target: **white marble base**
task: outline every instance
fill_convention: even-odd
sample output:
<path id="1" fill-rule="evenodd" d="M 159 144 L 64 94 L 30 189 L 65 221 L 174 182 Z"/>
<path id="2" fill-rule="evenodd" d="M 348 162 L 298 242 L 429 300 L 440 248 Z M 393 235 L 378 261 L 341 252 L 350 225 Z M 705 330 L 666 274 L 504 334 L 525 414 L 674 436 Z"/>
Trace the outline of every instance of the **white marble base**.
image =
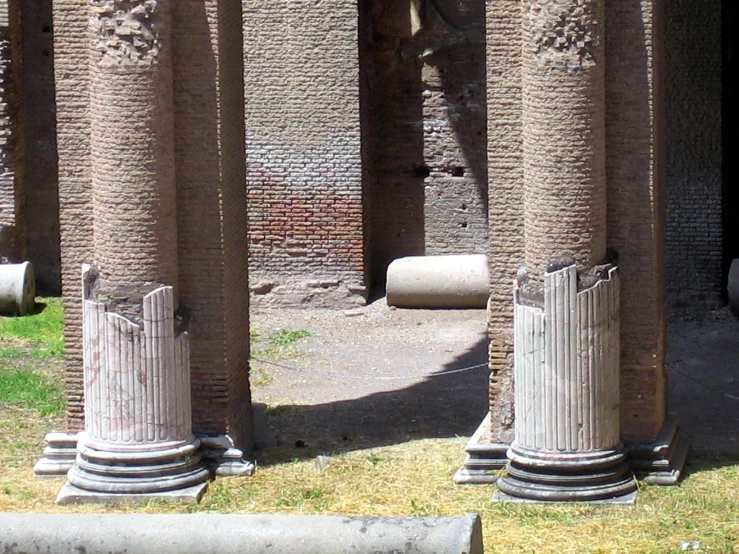
<path id="1" fill-rule="evenodd" d="M 131 504 L 145 504 L 153 500 L 167 500 L 175 502 L 198 504 L 207 489 L 209 483 L 205 482 L 194 486 L 177 490 L 152 493 L 140 493 L 136 494 L 128 493 L 122 494 L 87 491 L 66 483 L 57 495 L 56 503 L 61 505 L 80 504 L 101 504 L 108 505 Z"/>
<path id="2" fill-rule="evenodd" d="M 219 435 L 221 436 L 200 437 L 201 445 L 201 458 L 213 475 L 220 476 L 252 476 L 256 468 L 256 464 L 252 461 L 248 459 L 243 451 L 235 446 L 233 439 L 227 435 Z"/>
<path id="3" fill-rule="evenodd" d="M 74 464 L 77 453 L 77 445 L 78 433 L 71 434 L 59 432 L 50 432 L 45 437 L 47 444 L 43 451 L 43 457 L 34 465 L 34 475 L 38 478 L 46 479 L 66 477 L 68 471 Z"/>
<path id="4" fill-rule="evenodd" d="M 594 504 L 634 506 L 637 500 L 637 491 L 632 492 L 632 493 L 609 499 L 582 501 L 576 501 L 558 502 L 562 504 L 586 504 L 590 505 Z M 508 495 L 500 491 L 496 491 L 491 498 L 491 502 L 496 503 L 531 504 L 537 504 L 552 505 L 552 501 L 536 500 L 521 498 Z"/>
<path id="5" fill-rule="evenodd" d="M 456 472 L 453 478 L 455 484 L 464 485 L 491 484 L 495 483 L 501 470 L 505 468 L 507 461 L 506 452 L 510 445 L 492 442 L 490 436 L 490 413 L 488 413 L 469 441 L 465 449 L 467 454 L 463 467 Z"/>

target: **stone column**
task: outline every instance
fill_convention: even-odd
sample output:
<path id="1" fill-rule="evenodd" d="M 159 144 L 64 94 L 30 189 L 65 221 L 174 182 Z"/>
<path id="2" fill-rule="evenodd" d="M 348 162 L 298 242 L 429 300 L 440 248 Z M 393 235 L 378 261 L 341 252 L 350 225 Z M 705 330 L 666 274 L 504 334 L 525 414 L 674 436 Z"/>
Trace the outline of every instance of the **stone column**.
<path id="1" fill-rule="evenodd" d="M 615 260 L 606 260 L 605 98 L 604 77 L 604 0 L 528 0 L 525 11 L 522 65 L 525 266 L 519 274 L 514 301 L 514 371 L 516 415 L 515 439 L 508 453 L 508 475 L 497 482 L 504 495 L 535 501 L 602 500 L 622 497 L 636 490 L 620 444 L 619 405 L 619 280 Z"/>
<path id="2" fill-rule="evenodd" d="M 209 475 L 199 459 L 199 442 L 192 433 L 188 338 L 184 329 L 186 318 L 175 316 L 178 278 L 177 239 L 170 4 L 169 0 L 91 0 L 89 5 L 93 47 L 91 59 L 91 137 L 94 267 L 83 268 L 83 347 L 85 394 L 85 432 L 79 437 L 77 461 L 68 474 L 69 485 L 62 490 L 57 502 L 148 498 L 158 494 L 185 499 L 199 499 Z"/>

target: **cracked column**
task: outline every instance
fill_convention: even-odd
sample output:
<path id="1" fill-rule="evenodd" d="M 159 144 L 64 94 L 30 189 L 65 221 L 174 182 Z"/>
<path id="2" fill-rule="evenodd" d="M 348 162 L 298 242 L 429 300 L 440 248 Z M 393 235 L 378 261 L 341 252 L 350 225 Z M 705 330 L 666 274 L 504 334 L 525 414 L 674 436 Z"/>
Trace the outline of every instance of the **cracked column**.
<path id="1" fill-rule="evenodd" d="M 636 487 L 624 457 L 620 434 L 619 381 L 619 279 L 615 260 L 606 259 L 605 98 L 604 83 L 603 0 L 527 0 L 524 12 L 523 69 L 523 134 L 525 267 L 519 272 L 514 301 L 514 371 L 516 418 L 515 439 L 508 453 L 508 475 L 498 481 L 501 499 L 508 497 L 534 501 L 629 500 Z"/>
<path id="2" fill-rule="evenodd" d="M 92 39 L 90 101 L 94 256 L 93 265 L 83 267 L 83 341 L 85 413 L 85 432 L 79 436 L 77 459 L 58 498 L 59 503 L 149 499 L 158 496 L 194 501 L 200 499 L 210 475 L 200 461 L 199 442 L 192 433 L 189 352 L 185 313 L 176 312 L 178 277 L 170 1 L 163 0 L 91 0 L 89 4 Z"/>

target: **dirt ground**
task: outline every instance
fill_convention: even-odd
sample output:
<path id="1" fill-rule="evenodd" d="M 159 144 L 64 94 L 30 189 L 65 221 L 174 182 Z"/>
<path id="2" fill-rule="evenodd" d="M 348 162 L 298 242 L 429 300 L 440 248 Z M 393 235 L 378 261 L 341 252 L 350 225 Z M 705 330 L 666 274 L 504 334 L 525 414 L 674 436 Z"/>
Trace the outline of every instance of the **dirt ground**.
<path id="1" fill-rule="evenodd" d="M 483 419 L 487 408 L 487 350 L 485 310 L 404 310 L 391 308 L 381 299 L 363 308 L 341 311 L 318 309 L 275 309 L 253 312 L 251 326 L 261 337 L 253 346 L 252 368 L 270 375 L 271 384 L 253 387 L 252 394 L 257 407 L 258 442 L 264 445 L 295 446 L 319 453 L 325 453 L 383 446 L 415 439 L 469 436 Z M 295 343 L 300 352 L 291 356 L 261 356 L 262 340 L 276 329 L 308 330 L 313 335 Z"/>
<path id="2" fill-rule="evenodd" d="M 365 307 L 346 311 L 319 309 L 271 309 L 252 312 L 252 329 L 259 333 L 252 364 L 263 384 L 252 390 L 260 446 L 283 446 L 297 457 L 376 447 L 422 438 L 469 437 L 487 413 L 487 344 L 485 310 L 409 310 L 389 308 L 382 298 Z M 689 319 L 672 317 L 669 330 L 669 374 L 670 410 L 679 413 L 684 432 L 692 441 L 695 450 L 739 454 L 739 322 L 725 309 Z M 260 354 L 265 338 L 278 329 L 307 330 L 312 336 L 297 341 L 287 355 Z"/>

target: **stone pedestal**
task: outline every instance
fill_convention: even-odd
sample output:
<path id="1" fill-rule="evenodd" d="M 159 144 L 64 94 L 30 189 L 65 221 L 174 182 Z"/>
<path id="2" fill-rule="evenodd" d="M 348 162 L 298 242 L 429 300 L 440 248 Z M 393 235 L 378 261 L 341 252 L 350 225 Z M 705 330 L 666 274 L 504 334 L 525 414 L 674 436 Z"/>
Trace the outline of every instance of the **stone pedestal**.
<path id="1" fill-rule="evenodd" d="M 43 451 L 43 457 L 34 465 L 34 475 L 39 478 L 52 478 L 65 477 L 74 464 L 77 452 L 76 448 L 78 439 L 77 433 L 71 433 L 51 432 L 44 437 L 47 444 Z"/>
<path id="2" fill-rule="evenodd" d="M 515 294 L 514 343 L 517 417 L 515 439 L 508 453 L 508 475 L 497 481 L 501 493 L 523 499 L 537 501 L 589 501 L 614 499 L 633 493 L 636 489 L 620 438 L 619 381 L 619 285 L 617 268 L 607 266 L 580 280 L 574 264 L 560 269 L 553 269 L 545 274 L 542 298 L 528 292 L 526 282 L 520 282 Z"/>
<path id="3" fill-rule="evenodd" d="M 139 325 L 108 309 L 108 304 L 90 297 L 95 277 L 93 270 L 88 266 L 83 271 L 83 326 L 86 426 L 78 439 L 76 463 L 68 473 L 69 485 L 60 492 L 57 503 L 92 501 L 111 502 L 151 497 L 159 495 L 198 500 L 206 487 L 210 474 L 201 462 L 199 451 L 200 441 L 192 434 L 189 370 L 189 342 L 187 332 L 176 333 L 172 287 L 160 286 L 144 295 L 141 303 L 143 324 Z"/>
<path id="4" fill-rule="evenodd" d="M 508 460 L 506 454 L 510 445 L 493 441 L 491 435 L 491 414 L 488 413 L 467 444 L 465 450 L 467 454 L 463 465 L 455 474 L 453 478 L 455 484 L 464 485 L 492 484 L 496 482 L 499 474 L 505 467 Z"/>
<path id="5" fill-rule="evenodd" d="M 678 417 L 671 413 L 666 419 L 665 424 L 657 440 L 651 443 L 637 443 L 627 444 L 626 449 L 629 463 L 638 478 L 648 484 L 669 486 L 677 484 L 683 476 L 685 463 L 690 449 L 690 442 L 681 435 Z"/>

